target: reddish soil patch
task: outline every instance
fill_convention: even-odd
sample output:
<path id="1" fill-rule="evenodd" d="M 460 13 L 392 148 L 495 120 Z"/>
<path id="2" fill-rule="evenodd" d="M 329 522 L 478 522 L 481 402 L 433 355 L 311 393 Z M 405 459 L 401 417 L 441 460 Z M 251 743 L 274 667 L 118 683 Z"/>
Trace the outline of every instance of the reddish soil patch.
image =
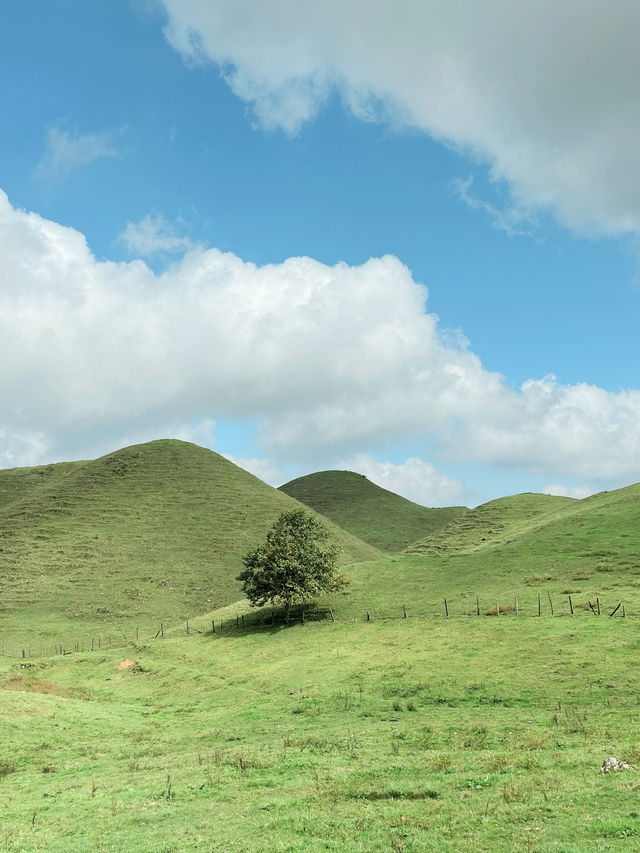
<path id="1" fill-rule="evenodd" d="M 135 664 L 135 660 L 133 659 L 126 659 L 119 663 L 117 668 L 119 669 L 117 670 L 124 670 Z"/>

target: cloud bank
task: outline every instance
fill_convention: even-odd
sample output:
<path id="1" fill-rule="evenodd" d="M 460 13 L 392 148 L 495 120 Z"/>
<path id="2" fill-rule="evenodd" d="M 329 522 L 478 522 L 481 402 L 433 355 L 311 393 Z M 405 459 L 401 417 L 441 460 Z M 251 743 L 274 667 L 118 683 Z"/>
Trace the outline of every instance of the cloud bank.
<path id="1" fill-rule="evenodd" d="M 385 120 L 396 126 L 416 128 L 490 166 L 492 178 L 508 182 L 515 210 L 525 215 L 527 208 L 549 208 L 565 226 L 581 231 L 605 234 L 640 233 L 640 87 L 640 52 L 637 48 L 640 6 L 635 0 L 547 0 L 515 4 L 510 0 L 451 0 L 445 3 L 434 0 L 325 0 L 321 3 L 300 3 L 293 0 L 162 0 L 167 16 L 166 37 L 189 63 L 215 62 L 236 95 L 251 105 L 259 123 L 268 128 L 280 127 L 293 135 L 315 115 L 335 90 L 349 109 L 364 120 Z"/>
<path id="2" fill-rule="evenodd" d="M 554 483 L 570 476 L 609 486 L 640 480 L 640 390 L 613 392 L 586 384 L 564 385 L 552 377 L 528 380 L 517 391 L 508 387 L 500 374 L 487 371 L 464 341 L 453 344 L 440 332 L 437 316 L 427 311 L 427 290 L 396 257 L 384 256 L 357 266 L 328 266 L 303 256 L 261 268 L 230 253 L 197 247 L 161 274 L 155 274 L 142 260 L 119 263 L 95 260 L 80 232 L 14 207 L 0 192 L 0 364 L 0 466 L 25 465 L 53 459 L 88 457 L 128 442 L 166 435 L 210 435 L 218 418 L 258 420 L 262 448 L 275 465 L 294 460 L 309 467 L 322 460 L 347 460 L 380 447 L 384 441 L 409 437 L 445 460 L 468 460 L 535 473 Z M 408 459 L 404 473 L 433 480 L 437 474 Z M 392 488 L 393 471 L 383 474 Z M 457 487 L 443 479 L 438 488 Z"/>

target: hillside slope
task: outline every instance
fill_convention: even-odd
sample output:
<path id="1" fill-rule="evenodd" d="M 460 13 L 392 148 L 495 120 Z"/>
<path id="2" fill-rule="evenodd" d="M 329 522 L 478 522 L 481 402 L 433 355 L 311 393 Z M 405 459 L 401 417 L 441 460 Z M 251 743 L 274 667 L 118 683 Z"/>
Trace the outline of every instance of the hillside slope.
<path id="1" fill-rule="evenodd" d="M 419 538 L 438 530 L 469 511 L 464 507 L 429 508 L 414 503 L 373 483 L 362 475 L 353 472 L 333 470 L 316 473 L 295 479 L 281 486 L 280 490 L 325 516 L 360 539 L 387 553 L 397 553 Z"/>
<path id="2" fill-rule="evenodd" d="M 417 540 L 406 549 L 409 554 L 465 553 L 489 548 L 506 542 L 551 520 L 563 517 L 575 511 L 581 502 L 576 499 L 531 493 L 526 493 L 494 500 L 481 505 L 454 519 L 447 525 Z"/>
<path id="3" fill-rule="evenodd" d="M 280 513 L 301 505 L 210 450 L 176 440 L 163 440 L 125 448 L 96 460 L 54 469 L 42 482 L 26 484 L 31 473 L 13 474 L 15 498 L 0 508 L 0 594 L 3 622 L 26 615 L 51 623 L 73 620 L 94 624 L 97 618 L 113 625 L 124 619 L 183 619 L 240 598 L 240 587 L 235 578 L 242 567 L 240 555 L 262 539 Z M 331 524 L 332 535 L 342 549 L 344 563 L 379 558 L 381 553 Z M 12 481 L 11 473 L 5 473 L 2 482 Z"/>

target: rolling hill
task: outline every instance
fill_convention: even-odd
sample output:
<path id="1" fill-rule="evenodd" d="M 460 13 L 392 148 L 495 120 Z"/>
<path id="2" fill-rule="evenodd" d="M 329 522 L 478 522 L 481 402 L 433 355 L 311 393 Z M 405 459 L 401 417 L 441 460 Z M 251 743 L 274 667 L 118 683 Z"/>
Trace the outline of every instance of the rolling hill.
<path id="1" fill-rule="evenodd" d="M 176 440 L 162 440 L 125 448 L 92 461 L 0 472 L 0 596 L 4 626 L 26 619 L 45 625 L 60 622 L 117 624 L 123 620 L 182 619 L 234 601 L 241 595 L 236 576 L 241 569 L 241 554 L 262 540 L 279 513 L 301 505 L 210 450 Z M 342 549 L 344 563 L 379 558 L 381 552 L 330 524 L 334 539 Z"/>
<path id="2" fill-rule="evenodd" d="M 373 483 L 362 475 L 353 472 L 333 470 L 316 473 L 295 479 L 281 486 L 280 490 L 323 515 L 362 540 L 387 553 L 397 553 L 418 539 L 446 526 L 455 519 L 465 516 L 468 510 L 464 507 L 429 508 L 414 503 Z"/>

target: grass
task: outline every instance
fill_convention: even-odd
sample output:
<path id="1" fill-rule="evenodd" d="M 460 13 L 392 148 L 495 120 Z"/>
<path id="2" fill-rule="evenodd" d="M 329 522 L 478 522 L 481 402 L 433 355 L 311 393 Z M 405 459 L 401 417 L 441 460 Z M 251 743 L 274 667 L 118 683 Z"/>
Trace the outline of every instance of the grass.
<path id="1" fill-rule="evenodd" d="M 609 754 L 640 768 L 640 639 L 640 545 L 637 532 L 639 485 L 577 502 L 517 495 L 455 522 L 448 549 L 423 543 L 418 552 L 349 565 L 350 589 L 320 603 L 332 608 L 336 621 L 237 630 L 234 617 L 250 612 L 247 602 L 231 600 L 223 609 L 190 611 L 191 627 L 207 632 L 213 618 L 224 631 L 186 634 L 182 611 L 166 621 L 165 638 L 152 639 L 168 599 L 148 595 L 145 612 L 154 623 L 146 625 L 135 608 L 77 619 L 58 604 L 54 623 L 68 649 L 85 632 L 113 633 L 113 645 L 62 655 L 50 655 L 51 636 L 17 592 L 6 597 L 0 637 L 14 654 L 26 637 L 33 645 L 32 656 L 0 658 L 0 851 L 176 853 L 180 851 L 361 851 L 534 853 L 582 853 L 640 850 L 640 770 L 603 775 L 598 768 Z M 77 542 L 69 518 L 94 523 L 103 546 L 129 548 L 130 575 L 143 575 L 175 512 L 188 525 L 186 504 L 193 499 L 193 534 L 203 523 L 198 501 L 206 502 L 212 472 L 236 484 L 233 469 L 205 467 L 197 458 L 187 478 L 175 473 L 185 467 L 182 444 L 170 442 L 154 472 L 128 467 L 141 457 L 114 458 L 50 472 L 49 484 L 17 475 L 1 519 L 14 519 L 11 543 L 48 541 L 45 552 L 22 550 L 33 562 L 13 562 L 2 589 L 29 592 L 33 573 L 49 571 L 42 555 Z M 240 498 L 227 509 L 213 508 L 219 538 L 243 508 Z M 80 584 L 67 590 L 70 606 L 81 609 L 98 592 Z M 489 512 L 502 531 L 489 540 L 484 534 Z M 626 619 L 606 616 L 620 600 L 625 603 Z M 587 605 L 598 597 L 603 615 L 595 617 Z M 35 540 L 38 525 L 49 531 L 51 540 Z M 92 559 L 77 556 L 86 573 Z M 184 492 L 189 477 L 194 477 L 193 493 Z M 476 595 L 483 615 L 476 618 Z"/>
<path id="2" fill-rule="evenodd" d="M 461 851 L 577 851 L 633 849 L 640 834 L 640 816 L 636 804 L 640 776 L 634 771 L 604 776 L 598 768 L 608 754 L 640 764 L 638 683 L 636 622 L 629 620 L 518 620 L 506 619 L 317 624 L 221 636 L 173 637 L 91 655 L 69 655 L 41 661 L 25 673 L 18 662 L 2 661 L 2 678 L 14 679 L 11 690 L 0 689 L 0 758 L 11 762 L 10 772 L 0 778 L 3 815 L 0 842 L 2 851 L 167 851 L 248 849 L 258 851 Z M 133 657 L 136 665 L 119 671 L 118 662 Z"/>
<path id="3" fill-rule="evenodd" d="M 360 539 L 387 553 L 395 553 L 403 550 L 418 539 L 439 529 L 469 511 L 464 507 L 427 508 L 414 503 L 371 482 L 362 475 L 347 471 L 325 471 L 298 478 L 280 487 L 282 491 L 330 519 Z"/>
<path id="4" fill-rule="evenodd" d="M 72 623 L 78 634 L 94 631 L 97 625 L 116 626 L 133 622 L 144 624 L 183 619 L 235 601 L 241 592 L 236 576 L 242 568 L 241 555 L 261 541 L 279 514 L 300 504 L 212 452 L 175 439 L 128 447 L 94 461 L 0 472 L 0 495 L 4 495 L 4 505 L 0 507 L 0 595 L 4 632 L 29 640 L 35 625 L 39 636 L 55 637 Z M 380 552 L 329 524 L 346 562 L 379 557 Z"/>

